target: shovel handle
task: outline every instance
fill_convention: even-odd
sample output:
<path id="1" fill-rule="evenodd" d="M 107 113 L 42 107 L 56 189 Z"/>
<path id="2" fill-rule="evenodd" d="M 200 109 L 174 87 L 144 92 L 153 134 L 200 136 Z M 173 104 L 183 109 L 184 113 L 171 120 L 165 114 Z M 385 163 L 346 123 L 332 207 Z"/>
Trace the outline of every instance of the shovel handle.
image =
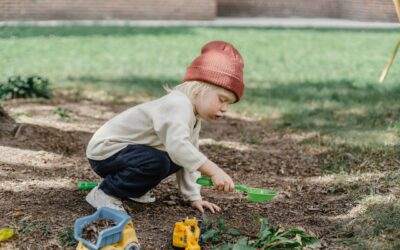
<path id="1" fill-rule="evenodd" d="M 205 176 L 201 176 L 203 177 L 198 178 L 196 182 L 198 184 L 205 187 L 212 187 L 214 185 L 210 177 Z M 246 191 L 248 187 L 246 185 L 240 184 L 235 184 L 235 190 L 243 192 L 247 192 Z"/>
<path id="2" fill-rule="evenodd" d="M 212 187 L 213 185 L 213 183 L 210 177 L 201 176 L 203 177 L 199 177 L 196 181 L 196 183 L 202 186 L 207 187 Z"/>
<path id="3" fill-rule="evenodd" d="M 77 186 L 78 190 L 90 190 L 97 186 L 98 184 L 97 182 L 87 181 L 78 181 Z"/>

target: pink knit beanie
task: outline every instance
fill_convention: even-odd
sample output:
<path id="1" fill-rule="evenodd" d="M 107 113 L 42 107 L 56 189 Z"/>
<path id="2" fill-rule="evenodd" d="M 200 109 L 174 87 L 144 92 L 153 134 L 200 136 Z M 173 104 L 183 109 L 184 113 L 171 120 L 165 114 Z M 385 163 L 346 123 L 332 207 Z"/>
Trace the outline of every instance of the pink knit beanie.
<path id="1" fill-rule="evenodd" d="M 241 55 L 234 46 L 229 43 L 222 41 L 212 41 L 203 46 L 201 51 L 201 55 L 196 58 L 187 69 L 184 79 L 184 81 L 191 81 L 196 80 L 205 82 L 219 86 L 233 92 L 239 101 L 242 96 L 244 91 L 243 74 L 244 63 Z"/>

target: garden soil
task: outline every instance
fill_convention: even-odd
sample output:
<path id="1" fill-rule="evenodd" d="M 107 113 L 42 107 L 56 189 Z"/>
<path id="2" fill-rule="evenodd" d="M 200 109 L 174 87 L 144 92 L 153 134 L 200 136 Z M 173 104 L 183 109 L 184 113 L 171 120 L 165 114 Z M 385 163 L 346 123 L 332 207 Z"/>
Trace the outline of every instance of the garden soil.
<path id="1" fill-rule="evenodd" d="M 18 230 L 17 236 L 10 241 L 0 244 L 0 248 L 9 249 L 74 249 L 76 246 L 62 247 L 69 240 L 62 236 L 73 226 L 75 219 L 94 213 L 94 209 L 84 201 L 87 192 L 76 190 L 77 180 L 87 180 L 98 181 L 99 177 L 91 170 L 85 155 L 85 148 L 93 132 L 112 116 L 137 103 L 127 101 L 111 102 L 86 99 L 75 100 L 64 94 L 59 94 L 52 100 L 16 100 L 4 102 L 3 107 L 19 123 L 11 133 L 0 135 L 0 227 L 10 226 Z M 231 113 L 224 119 L 208 124 L 204 123 L 201 135 L 201 150 L 231 175 L 234 181 L 261 188 L 275 189 L 280 194 L 270 203 L 250 203 L 238 193 L 223 193 L 210 189 L 203 189 L 204 199 L 214 202 L 222 208 L 222 213 L 216 214 L 206 213 L 209 218 L 223 217 L 228 225 L 238 228 L 247 235 L 254 235 L 259 229 L 258 217 L 266 217 L 271 225 L 285 227 L 301 227 L 321 239 L 321 249 L 335 247 L 335 218 L 348 212 L 354 205 L 349 197 L 329 193 L 327 187 L 315 180 L 321 175 L 320 164 L 325 149 L 312 147 L 302 141 L 318 136 L 318 134 L 301 134 L 274 130 L 269 119 L 255 119 Z M 143 249 L 171 249 L 171 236 L 174 223 L 186 217 L 201 218 L 201 214 L 193 209 L 182 200 L 172 175 L 155 189 L 156 202 L 151 204 L 141 204 L 125 201 L 124 206 L 132 217 Z M 55 109 L 60 106 L 68 115 L 63 119 Z"/>

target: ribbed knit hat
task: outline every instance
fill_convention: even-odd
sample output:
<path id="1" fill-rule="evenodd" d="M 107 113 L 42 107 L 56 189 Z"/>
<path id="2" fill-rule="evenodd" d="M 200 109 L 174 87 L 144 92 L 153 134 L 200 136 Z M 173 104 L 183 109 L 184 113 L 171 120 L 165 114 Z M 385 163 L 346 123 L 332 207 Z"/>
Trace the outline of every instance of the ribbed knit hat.
<path id="1" fill-rule="evenodd" d="M 187 69 L 184 79 L 184 81 L 193 81 L 195 80 L 217 85 L 234 93 L 239 101 L 242 96 L 244 91 L 243 72 L 244 65 L 243 58 L 234 46 L 229 43 L 222 41 L 212 41 L 203 46 L 201 51 L 201 55 L 196 58 Z"/>

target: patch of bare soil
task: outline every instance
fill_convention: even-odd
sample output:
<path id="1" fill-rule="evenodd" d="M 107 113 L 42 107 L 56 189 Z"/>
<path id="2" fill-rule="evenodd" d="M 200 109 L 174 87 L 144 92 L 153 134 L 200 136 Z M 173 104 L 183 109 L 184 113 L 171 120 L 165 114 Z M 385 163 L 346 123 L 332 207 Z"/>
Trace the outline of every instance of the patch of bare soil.
<path id="1" fill-rule="evenodd" d="M 92 171 L 85 157 L 85 147 L 93 132 L 107 120 L 132 104 L 98 103 L 88 100 L 78 102 L 64 98 L 51 101 L 10 101 L 5 104 L 5 109 L 15 118 L 19 125 L 15 132 L 0 137 L 0 211 L 0 225 L 12 226 L 18 229 L 18 236 L 2 246 L 8 248 L 35 249 L 39 248 L 54 249 L 64 248 L 59 241 L 59 234 L 72 226 L 76 218 L 94 213 L 94 209 L 84 201 L 86 192 L 76 190 L 76 180 L 99 180 L 98 176 Z M 279 194 L 271 203 L 251 203 L 238 194 L 226 194 L 207 189 L 203 190 L 204 199 L 217 203 L 224 210 L 218 215 L 207 214 L 207 216 L 223 216 L 228 224 L 250 234 L 258 231 L 257 217 L 267 217 L 271 224 L 286 227 L 302 227 L 307 231 L 316 234 L 321 240 L 321 248 L 335 248 L 335 221 L 331 218 L 348 212 L 354 205 L 350 197 L 330 194 L 325 186 L 308 180 L 321 175 L 318 157 L 320 152 L 301 143 L 302 140 L 317 135 L 285 133 L 273 131 L 267 120 L 255 120 L 233 116 L 212 124 L 204 124 L 201 136 L 201 150 L 230 174 L 236 182 L 244 183 L 250 186 L 277 190 Z M 201 218 L 201 214 L 182 201 L 172 176 L 157 187 L 155 193 L 157 199 L 156 203 L 144 205 L 126 201 L 124 204 L 134 221 L 140 242 L 145 249 L 170 249 L 172 230 L 175 222 L 189 216 Z M 53 111 L 57 106 L 70 110 L 70 118 L 67 122 L 56 115 Z"/>

